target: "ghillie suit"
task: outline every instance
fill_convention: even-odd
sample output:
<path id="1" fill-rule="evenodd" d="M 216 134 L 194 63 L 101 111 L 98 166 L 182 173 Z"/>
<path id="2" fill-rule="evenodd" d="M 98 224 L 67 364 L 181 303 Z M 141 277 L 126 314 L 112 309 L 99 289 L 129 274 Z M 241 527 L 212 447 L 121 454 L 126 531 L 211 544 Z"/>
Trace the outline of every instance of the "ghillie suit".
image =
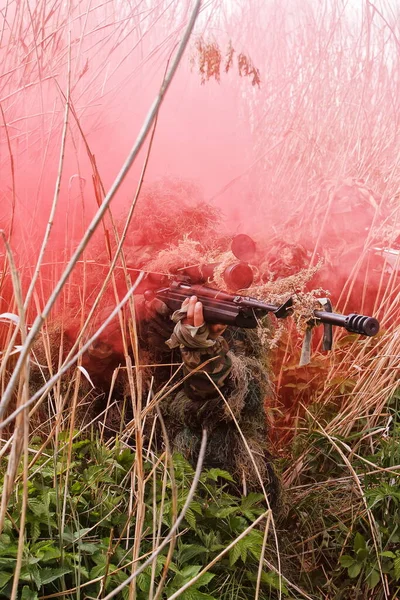
<path id="1" fill-rule="evenodd" d="M 196 328 L 183 325 L 179 322 L 167 343 L 174 353 L 179 351 L 184 365 L 183 372 L 184 380 L 177 390 L 160 401 L 160 408 L 172 449 L 181 453 L 194 465 L 197 461 L 203 427 L 209 432 L 204 463 L 206 467 L 228 470 L 236 481 L 232 488 L 235 492 L 266 489 L 271 506 L 276 506 L 279 498 L 279 485 L 268 449 L 268 439 L 267 422 L 264 404 L 266 397 L 271 392 L 267 367 L 256 332 L 232 327 L 227 329 L 223 335 L 214 340 L 207 338 L 207 327 Z M 171 329 L 171 318 L 158 315 L 148 324 L 151 329 Z M 158 340 L 162 343 L 155 343 L 155 336 L 150 337 L 153 347 L 157 347 L 165 354 L 165 335 Z"/>

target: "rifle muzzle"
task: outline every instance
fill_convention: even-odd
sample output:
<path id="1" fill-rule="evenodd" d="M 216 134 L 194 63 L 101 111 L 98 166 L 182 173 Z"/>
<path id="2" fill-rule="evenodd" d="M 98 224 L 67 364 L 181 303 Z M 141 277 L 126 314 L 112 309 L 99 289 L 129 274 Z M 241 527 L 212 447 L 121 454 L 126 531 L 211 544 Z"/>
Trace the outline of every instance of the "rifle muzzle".
<path id="1" fill-rule="evenodd" d="M 324 311 L 314 311 L 314 316 L 323 322 L 343 327 L 350 332 L 372 337 L 378 333 L 380 328 L 378 320 L 372 317 L 357 314 L 341 315 L 337 313 L 332 313 Z"/>

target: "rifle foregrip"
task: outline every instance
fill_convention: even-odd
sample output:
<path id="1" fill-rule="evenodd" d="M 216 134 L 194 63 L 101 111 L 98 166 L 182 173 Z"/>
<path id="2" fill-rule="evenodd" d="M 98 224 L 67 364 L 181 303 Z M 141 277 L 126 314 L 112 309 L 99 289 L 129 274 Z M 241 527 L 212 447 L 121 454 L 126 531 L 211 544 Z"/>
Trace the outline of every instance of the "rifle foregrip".
<path id="1" fill-rule="evenodd" d="M 341 315 L 336 313 L 332 313 L 324 311 L 314 311 L 314 316 L 322 322 L 343 327 L 350 332 L 372 337 L 376 335 L 379 331 L 380 327 L 378 320 L 372 317 L 357 314 Z"/>

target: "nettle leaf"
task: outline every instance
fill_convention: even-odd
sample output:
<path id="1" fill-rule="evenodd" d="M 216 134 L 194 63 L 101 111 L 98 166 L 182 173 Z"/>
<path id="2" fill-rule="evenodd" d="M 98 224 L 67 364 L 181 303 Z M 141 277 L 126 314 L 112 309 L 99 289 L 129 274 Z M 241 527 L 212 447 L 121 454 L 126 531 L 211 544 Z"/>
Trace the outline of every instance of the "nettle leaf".
<path id="1" fill-rule="evenodd" d="M 180 570 L 179 576 L 180 575 L 184 578 L 190 580 L 197 575 L 202 568 L 202 565 L 189 565 Z"/>
<path id="2" fill-rule="evenodd" d="M 229 554 L 229 563 L 231 567 L 235 564 L 241 555 L 241 551 L 240 548 L 237 543 L 230 551 Z"/>
<path id="3" fill-rule="evenodd" d="M 241 559 L 245 564 L 247 557 L 248 545 L 248 541 L 245 537 L 244 539 L 240 540 L 237 545 L 238 545 L 241 551 Z"/>
<path id="4" fill-rule="evenodd" d="M 31 545 L 31 550 L 32 554 L 39 555 L 40 551 L 50 547 L 53 547 L 52 542 L 48 540 L 41 540 Z"/>
<path id="5" fill-rule="evenodd" d="M 250 521 L 254 521 L 256 517 L 263 513 L 264 512 L 263 509 L 255 507 L 252 509 L 248 509 L 244 511 L 243 510 L 243 515 Z"/>
<path id="6" fill-rule="evenodd" d="M 41 561 L 39 557 L 36 557 L 30 554 L 27 554 L 22 560 L 22 564 L 23 566 L 30 565 L 34 565 Z"/>
<path id="7" fill-rule="evenodd" d="M 91 569 L 89 575 L 91 580 L 92 579 L 96 579 L 96 578 L 104 575 L 106 571 L 106 565 L 104 564 L 99 564 L 101 565 L 97 565 Z"/>
<path id="8" fill-rule="evenodd" d="M 45 568 L 40 570 L 40 576 L 42 585 L 45 585 L 60 578 L 65 575 L 72 572 L 72 569 L 65 567 L 59 567 L 57 568 Z"/>
<path id="9" fill-rule="evenodd" d="M 244 517 L 242 516 L 235 515 L 231 515 L 229 518 L 229 525 L 232 531 L 234 531 L 237 535 L 245 530 L 248 525 L 248 523 Z"/>
<path id="10" fill-rule="evenodd" d="M 81 565 L 79 567 L 79 571 L 80 577 L 84 579 L 89 580 L 89 573 L 86 567 L 85 567 Z"/>
<path id="11" fill-rule="evenodd" d="M 176 472 L 176 475 L 182 475 L 186 474 L 190 477 L 194 474 L 194 470 L 193 469 L 186 459 L 184 458 L 182 454 L 178 453 L 174 453 L 173 456 L 173 460 L 174 468 Z"/>
<path id="12" fill-rule="evenodd" d="M 213 515 L 218 518 L 225 518 L 238 511 L 238 507 L 234 506 L 229 506 L 231 507 L 221 508 L 216 510 L 215 513 L 213 510 Z"/>
<path id="13" fill-rule="evenodd" d="M 196 514 L 202 515 L 203 510 L 202 506 L 199 502 L 195 501 L 192 501 L 189 506 L 192 511 L 198 513 Z"/>
<path id="14" fill-rule="evenodd" d="M 400 578 L 400 556 L 397 556 L 394 561 L 393 565 L 394 569 L 394 576 L 397 582 Z"/>
<path id="15" fill-rule="evenodd" d="M 55 560 L 61 557 L 61 552 L 59 548 L 54 547 L 50 546 L 46 546 L 46 547 L 40 549 L 36 554 L 41 560 L 41 562 L 47 562 L 53 560 Z"/>
<path id="16" fill-rule="evenodd" d="M 73 451 L 77 451 L 83 448 L 87 447 L 91 445 L 91 441 L 89 439 L 86 439 L 82 440 L 78 440 L 74 442 L 72 446 L 73 450 Z"/>
<path id="17" fill-rule="evenodd" d="M 107 557 L 105 553 L 99 552 L 95 553 L 92 558 L 96 565 L 102 565 L 102 566 L 106 565 L 107 561 Z"/>
<path id="18" fill-rule="evenodd" d="M 137 580 L 137 584 L 140 590 L 146 593 L 148 593 L 150 589 L 151 581 L 151 576 L 144 572 L 143 572 L 138 575 Z"/>
<path id="19" fill-rule="evenodd" d="M 64 531 L 63 537 L 64 541 L 70 544 L 76 542 L 84 537 L 91 529 L 92 528 L 85 528 L 81 529 L 77 530 L 79 531 L 72 532 Z"/>
<path id="20" fill-rule="evenodd" d="M 217 600 L 215 597 L 210 595 L 206 593 L 204 593 L 195 588 L 189 588 L 189 589 L 183 592 L 180 596 L 183 600 Z"/>
<path id="21" fill-rule="evenodd" d="M 51 506 L 57 507 L 57 495 L 54 489 L 51 489 L 47 487 L 46 486 L 43 490 L 42 495 L 43 504 L 47 507 L 48 512 Z"/>
<path id="22" fill-rule="evenodd" d="M 133 463 L 135 458 L 135 454 L 129 449 L 125 449 L 120 452 L 116 458 L 118 462 L 126 471 L 130 469 Z"/>
<path id="23" fill-rule="evenodd" d="M 47 512 L 46 507 L 43 502 L 35 498 L 32 498 L 28 499 L 28 505 L 33 514 L 39 517 L 46 515 Z"/>
<path id="24" fill-rule="evenodd" d="M 33 582 L 35 583 L 37 589 L 39 590 L 41 586 L 41 580 L 39 568 L 35 565 L 28 565 L 22 567 L 20 574 L 20 580 L 30 583 Z"/>
<path id="25" fill-rule="evenodd" d="M 21 599 L 22 600 L 38 600 L 38 595 L 36 591 L 31 590 L 28 586 L 24 586 L 22 590 Z"/>
<path id="26" fill-rule="evenodd" d="M 263 534 L 259 531 L 254 530 L 249 532 L 245 539 L 247 540 L 246 545 L 248 549 L 254 557 L 259 558 L 263 543 Z"/>
<path id="27" fill-rule="evenodd" d="M 383 551 L 381 554 L 382 557 L 384 557 L 396 559 L 396 555 L 393 552 L 389 551 Z"/>
<path id="28" fill-rule="evenodd" d="M 194 585 L 198 588 L 208 585 L 215 576 L 215 574 L 211 573 L 207 572 L 209 573 L 205 573 L 200 577 L 199 578 Z"/>
<path id="29" fill-rule="evenodd" d="M 78 546 L 80 552 L 84 552 L 87 554 L 93 554 L 99 550 L 99 544 L 93 543 L 80 543 L 79 541 Z"/>
<path id="30" fill-rule="evenodd" d="M 178 557 L 180 563 L 184 564 L 188 562 L 193 558 L 202 554 L 207 553 L 207 549 L 203 546 L 192 544 L 182 544 L 179 549 L 179 553 Z"/>
<path id="31" fill-rule="evenodd" d="M 195 515 L 191 509 L 189 507 L 186 511 L 185 515 L 185 519 L 192 529 L 196 529 L 196 519 Z"/>
<path id="32" fill-rule="evenodd" d="M 123 571 L 118 571 L 116 570 L 119 568 L 117 566 L 111 563 L 110 563 L 108 571 L 109 575 L 112 572 L 116 571 L 113 575 L 108 577 L 107 579 L 106 588 L 108 589 L 112 588 L 113 582 L 119 583 L 118 584 L 122 583 L 128 579 L 128 575 Z"/>
<path id="33" fill-rule="evenodd" d="M 35 519 L 30 522 L 30 532 L 32 541 L 35 542 L 40 536 L 41 532 L 40 523 L 38 520 Z"/>
<path id="34" fill-rule="evenodd" d="M 234 480 L 230 473 L 221 469 L 215 468 L 213 468 L 209 470 L 204 474 L 204 479 L 207 480 L 211 480 L 217 482 L 219 477 L 220 478 L 231 482 L 234 482 Z"/>
<path id="35" fill-rule="evenodd" d="M 263 571 L 261 575 L 261 581 L 274 589 L 279 590 L 281 589 L 283 595 L 289 595 L 288 589 L 277 573 L 271 571 L 267 572 Z"/>
<path id="36" fill-rule="evenodd" d="M 174 590 L 178 589 L 185 584 L 191 581 L 199 572 L 203 567 L 200 565 L 188 565 L 182 569 L 177 571 L 175 575 L 171 585 Z M 174 571 L 176 569 L 171 569 Z"/>
<path id="37" fill-rule="evenodd" d="M 3 588 L 13 576 L 13 573 L 9 573 L 2 571 L 4 572 L 0 572 L 0 588 Z"/>
<path id="38" fill-rule="evenodd" d="M 260 493 L 256 493 L 252 492 L 247 495 L 247 496 L 242 499 L 241 506 L 242 510 L 246 510 L 253 507 L 257 504 L 264 499 L 264 495 Z"/>
<path id="39" fill-rule="evenodd" d="M 106 586 L 105 586 L 107 591 L 111 591 L 114 587 L 116 583 L 122 583 L 129 577 L 124 573 L 120 571 L 111 577 L 109 576 L 112 572 L 117 570 L 117 566 L 110 563 L 108 567 L 107 573 Z"/>

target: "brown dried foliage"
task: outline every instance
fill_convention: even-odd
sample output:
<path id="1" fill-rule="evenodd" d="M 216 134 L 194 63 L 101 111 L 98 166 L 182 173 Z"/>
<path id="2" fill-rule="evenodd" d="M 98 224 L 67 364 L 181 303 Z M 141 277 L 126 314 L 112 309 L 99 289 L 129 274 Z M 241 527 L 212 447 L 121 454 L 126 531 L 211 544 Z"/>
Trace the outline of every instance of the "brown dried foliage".
<path id="1" fill-rule="evenodd" d="M 225 55 L 225 60 L 223 60 L 222 52 L 218 43 L 214 40 L 206 41 L 201 36 L 197 41 L 195 47 L 197 55 L 192 58 L 192 66 L 197 61 L 202 84 L 213 78 L 220 83 L 221 73 L 222 68 L 226 74 L 234 67 L 234 56 L 236 52 L 230 39 Z M 260 73 L 259 69 L 255 67 L 250 57 L 242 51 L 237 56 L 237 69 L 240 77 L 250 77 L 252 86 L 260 87 L 261 81 Z"/>

